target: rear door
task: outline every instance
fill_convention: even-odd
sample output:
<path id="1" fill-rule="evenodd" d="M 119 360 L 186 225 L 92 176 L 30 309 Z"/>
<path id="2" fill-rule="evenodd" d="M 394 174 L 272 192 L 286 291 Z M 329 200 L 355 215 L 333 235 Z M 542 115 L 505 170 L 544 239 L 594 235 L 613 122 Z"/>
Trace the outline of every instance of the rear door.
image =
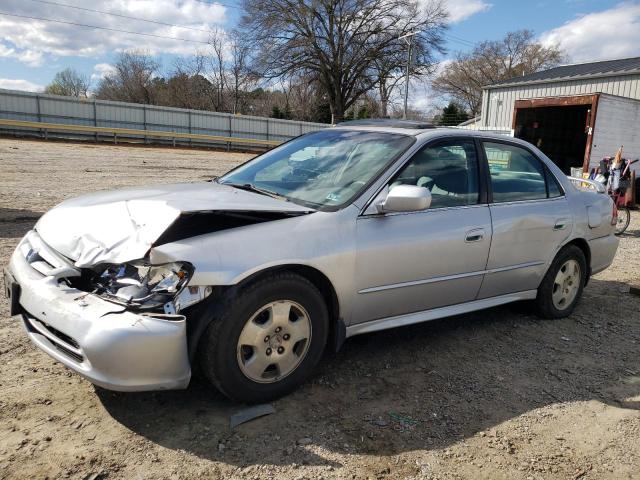
<path id="1" fill-rule="evenodd" d="M 495 140 L 483 140 L 481 149 L 489 166 L 490 208 L 493 232 L 486 273 L 478 298 L 487 298 L 517 292 L 536 289 L 545 274 L 548 262 L 552 259 L 559 246 L 570 235 L 573 224 L 572 214 L 561 187 L 550 171 L 534 153 L 521 145 Z"/>
<path id="2" fill-rule="evenodd" d="M 389 181 L 386 188 L 392 188 L 399 184 L 428 187 L 432 194 L 432 205 L 424 211 L 380 214 L 369 208 L 357 221 L 357 258 L 356 262 L 354 319 L 355 323 L 422 311 L 474 300 L 482 282 L 491 239 L 491 221 L 483 185 L 480 180 L 478 155 L 475 140 L 467 138 L 450 138 L 430 143 L 415 153 Z"/>

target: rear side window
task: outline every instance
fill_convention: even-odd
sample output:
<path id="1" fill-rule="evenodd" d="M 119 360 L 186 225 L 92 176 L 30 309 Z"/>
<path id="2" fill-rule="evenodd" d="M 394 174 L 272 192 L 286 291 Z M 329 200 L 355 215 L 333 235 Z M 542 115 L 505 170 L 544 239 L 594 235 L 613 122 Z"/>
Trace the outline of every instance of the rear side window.
<path id="1" fill-rule="evenodd" d="M 563 192 L 557 180 L 545 165 L 545 171 L 548 188 L 549 198 L 556 198 L 562 196 Z"/>
<path id="2" fill-rule="evenodd" d="M 534 156 L 526 149 L 513 145 L 490 142 L 482 142 L 489 166 L 494 203 L 537 200 L 561 196 L 561 191 L 553 178 L 539 159 Z M 547 187 L 547 177 L 550 181 Z"/>

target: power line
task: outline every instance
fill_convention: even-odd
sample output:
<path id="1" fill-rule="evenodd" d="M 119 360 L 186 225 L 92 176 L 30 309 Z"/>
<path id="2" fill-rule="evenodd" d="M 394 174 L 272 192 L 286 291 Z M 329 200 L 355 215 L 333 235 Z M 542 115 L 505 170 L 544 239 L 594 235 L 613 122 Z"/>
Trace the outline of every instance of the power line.
<path id="1" fill-rule="evenodd" d="M 60 20 L 38 17 L 9 13 L 0 11 L 0 15 L 27 19 L 44 21 L 89 28 L 105 30 L 115 32 L 124 33 L 143 36 L 187 42 L 203 44 L 208 44 L 208 42 L 198 40 L 159 35 L 155 34 L 138 32 L 112 28 L 85 24 Z"/>
<path id="2" fill-rule="evenodd" d="M 464 39 L 460 37 L 446 33 L 443 35 L 448 38 L 455 43 L 458 43 L 467 46 L 472 47 L 476 47 L 477 43 L 467 40 Z"/>
<path id="3" fill-rule="evenodd" d="M 30 0 L 33 2 L 64 7 L 90 12 L 113 16 L 116 17 L 129 19 L 161 25 L 187 29 L 200 32 L 209 33 L 215 33 L 210 30 L 201 29 L 184 25 L 174 24 L 153 20 L 121 14 L 93 9 L 51 1 L 45 0 Z M 212 6 L 217 4 L 208 4 Z"/>
<path id="4" fill-rule="evenodd" d="M 181 28 L 204 33 L 215 33 L 212 31 L 183 25 L 175 24 L 110 12 L 56 2 L 48 0 L 30 0 L 38 3 L 58 6 L 96 13 L 166 26 Z M 131 31 L 65 21 L 38 17 L 0 12 L 1 15 L 52 22 L 71 25 L 137 35 L 196 43 L 208 44 L 208 42 L 154 34 Z M 450 34 L 446 33 L 444 35 L 449 41 L 469 47 L 474 47 L 478 44 Z M 241 9 L 241 7 L 217 2 L 209 2 L 205 0 L 192 0 L 197 2 L 212 6 L 217 5 L 229 8 Z"/>

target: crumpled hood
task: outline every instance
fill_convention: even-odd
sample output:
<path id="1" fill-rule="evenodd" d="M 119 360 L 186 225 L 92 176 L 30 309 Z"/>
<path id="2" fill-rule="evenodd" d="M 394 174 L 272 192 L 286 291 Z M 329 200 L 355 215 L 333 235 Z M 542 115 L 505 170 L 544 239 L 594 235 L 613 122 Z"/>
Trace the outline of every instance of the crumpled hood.
<path id="1" fill-rule="evenodd" d="M 42 239 L 50 246 L 75 262 L 76 267 L 86 267 L 101 263 L 120 263 L 144 257 L 153 244 L 172 223 L 183 213 L 210 211 L 307 212 L 311 209 L 289 202 L 211 182 L 164 185 L 94 193 L 64 201 L 42 216 L 35 227 Z"/>

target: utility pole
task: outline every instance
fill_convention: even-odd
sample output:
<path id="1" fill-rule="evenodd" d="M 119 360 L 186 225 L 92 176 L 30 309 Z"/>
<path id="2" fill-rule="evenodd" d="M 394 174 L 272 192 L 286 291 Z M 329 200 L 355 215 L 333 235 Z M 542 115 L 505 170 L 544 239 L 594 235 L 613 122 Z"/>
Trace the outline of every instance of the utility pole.
<path id="1" fill-rule="evenodd" d="M 415 31 L 398 37 L 398 39 L 403 39 L 407 43 L 408 49 L 406 68 L 405 88 L 404 97 L 404 102 L 403 119 L 407 120 L 407 114 L 408 92 L 409 87 L 410 67 L 412 51 L 412 44 L 413 36 L 420 33 L 420 31 Z"/>

